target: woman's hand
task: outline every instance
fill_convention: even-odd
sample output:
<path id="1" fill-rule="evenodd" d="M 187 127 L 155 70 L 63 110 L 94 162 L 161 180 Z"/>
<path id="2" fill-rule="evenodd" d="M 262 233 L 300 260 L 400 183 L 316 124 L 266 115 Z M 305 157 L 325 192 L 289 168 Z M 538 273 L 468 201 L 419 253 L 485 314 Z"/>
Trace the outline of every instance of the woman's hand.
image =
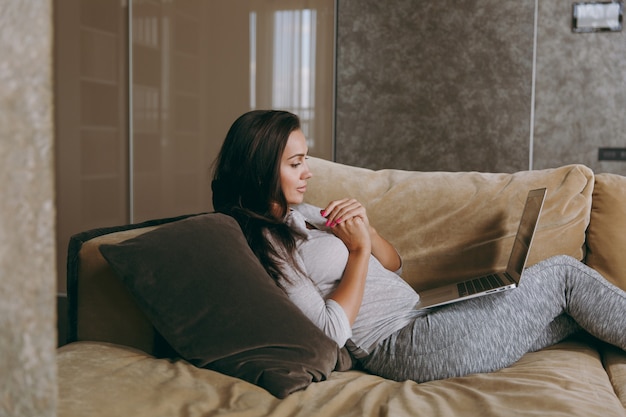
<path id="1" fill-rule="evenodd" d="M 334 225 L 331 229 L 334 234 L 343 241 L 349 252 L 348 259 L 341 280 L 338 285 L 329 297 L 337 302 L 343 309 L 351 325 L 354 323 L 359 312 L 363 297 L 371 252 L 371 243 L 369 230 L 365 223 L 361 217 L 353 217 Z"/>
<path id="2" fill-rule="evenodd" d="M 333 200 L 321 211 L 321 215 L 327 219 L 326 225 L 330 227 L 333 231 L 346 245 L 350 251 L 350 248 L 343 237 L 338 234 L 338 226 L 344 224 L 348 221 L 354 219 L 360 219 L 368 231 L 371 248 L 371 252 L 381 263 L 387 270 L 396 271 L 401 268 L 401 260 L 395 248 L 376 231 L 370 224 L 365 208 L 360 202 L 355 199 L 349 199 Z M 356 239 L 357 235 L 352 238 Z M 363 239 L 362 235 L 359 239 Z"/>
<path id="3" fill-rule="evenodd" d="M 340 200 L 335 200 L 330 202 L 325 209 L 321 210 L 321 215 L 327 219 L 326 225 L 333 228 L 335 225 L 355 217 L 360 217 L 367 227 L 369 228 L 369 221 L 365 209 L 360 202 L 355 199 L 342 199 Z"/>
<path id="4" fill-rule="evenodd" d="M 331 227 L 331 231 L 339 238 L 343 241 L 349 252 L 366 252 L 368 257 L 371 253 L 372 248 L 369 228 L 362 219 L 363 218 L 356 216 L 343 221 Z"/>

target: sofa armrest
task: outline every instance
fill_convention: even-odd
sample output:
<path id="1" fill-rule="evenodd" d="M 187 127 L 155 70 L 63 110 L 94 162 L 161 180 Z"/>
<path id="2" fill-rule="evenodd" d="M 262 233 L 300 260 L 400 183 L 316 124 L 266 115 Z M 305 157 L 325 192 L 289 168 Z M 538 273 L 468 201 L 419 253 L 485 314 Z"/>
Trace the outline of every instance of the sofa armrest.
<path id="1" fill-rule="evenodd" d="M 626 244 L 626 193 L 626 177 L 615 174 L 602 173 L 596 175 L 592 201 L 591 217 L 586 239 L 587 251 L 585 262 L 602 274 L 605 278 L 626 291 L 626 259 L 623 255 Z"/>
<path id="2" fill-rule="evenodd" d="M 146 316 L 140 309 L 133 297 L 105 260 L 99 250 L 100 245 L 106 243 L 118 243 L 142 234 L 166 224 L 192 216 L 192 215 L 153 220 L 141 223 L 108 228 L 94 229 L 71 236 L 68 250 L 67 269 L 68 315 L 68 342 L 81 341 L 100 341 L 134 347 L 156 356 L 169 356 L 173 353 L 170 347 L 154 328 Z"/>

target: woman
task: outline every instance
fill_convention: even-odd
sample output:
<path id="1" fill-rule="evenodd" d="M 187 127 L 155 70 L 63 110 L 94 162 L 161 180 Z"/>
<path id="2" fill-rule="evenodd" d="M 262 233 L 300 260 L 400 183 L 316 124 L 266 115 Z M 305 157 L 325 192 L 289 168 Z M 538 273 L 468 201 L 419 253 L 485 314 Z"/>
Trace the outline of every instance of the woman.
<path id="1" fill-rule="evenodd" d="M 308 149 L 297 116 L 283 111 L 253 111 L 243 115 L 234 122 L 227 135 L 217 160 L 212 186 L 214 208 L 237 219 L 253 251 L 275 281 L 307 316 L 340 346 L 345 346 L 366 370 L 389 379 L 424 381 L 495 370 L 511 365 L 527 352 L 547 347 L 582 329 L 611 344 L 626 350 L 626 293 L 611 284 L 589 267 L 567 256 L 552 257 L 528 269 L 518 289 L 426 311 L 415 310 L 420 296 L 399 277 L 402 262 L 395 249 L 370 225 L 365 208 L 355 199 L 336 200 L 321 209 L 303 203 L 307 181 L 312 175 L 306 162 Z"/>

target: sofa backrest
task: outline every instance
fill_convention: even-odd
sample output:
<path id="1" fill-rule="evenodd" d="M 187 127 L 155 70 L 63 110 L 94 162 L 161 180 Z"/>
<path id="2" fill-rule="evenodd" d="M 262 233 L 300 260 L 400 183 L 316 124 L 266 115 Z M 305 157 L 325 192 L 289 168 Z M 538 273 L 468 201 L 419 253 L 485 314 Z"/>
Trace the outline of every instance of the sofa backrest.
<path id="1" fill-rule="evenodd" d="M 314 176 L 309 182 L 306 201 L 322 207 L 334 198 L 355 197 L 366 206 L 372 225 L 395 245 L 403 258 L 403 278 L 419 291 L 439 282 L 483 272 L 506 263 L 527 191 L 531 188 L 547 187 L 547 197 L 530 258 L 531 264 L 552 255 L 567 254 L 582 260 L 585 254 L 585 231 L 589 224 L 594 175 L 589 168 L 579 165 L 511 174 L 428 172 L 414 172 L 395 170 L 373 171 L 313 158 L 309 160 Z M 104 243 L 117 243 L 154 229 L 161 225 L 184 217 L 154 220 L 145 223 L 88 231 L 72 237 L 68 253 L 69 341 L 96 340 L 131 346 L 159 356 L 171 355 L 169 347 L 154 329 L 129 292 L 116 276 L 99 251 L 99 246 Z"/>
<path id="2" fill-rule="evenodd" d="M 564 254 L 583 260 L 585 253 L 585 231 L 589 225 L 594 176 L 590 168 L 583 165 L 572 165 L 551 169 L 506 173 L 453 172 L 422 172 L 395 170 L 373 171 L 310 157 L 309 164 L 314 176 L 309 181 L 305 202 L 323 207 L 331 200 L 346 197 L 355 197 L 366 207 L 371 224 L 397 248 L 403 259 L 403 278 L 418 290 L 429 288 L 438 283 L 483 273 L 506 264 L 528 189 L 547 187 L 547 195 L 537 234 L 529 258 L 529 265 L 553 255 Z"/>

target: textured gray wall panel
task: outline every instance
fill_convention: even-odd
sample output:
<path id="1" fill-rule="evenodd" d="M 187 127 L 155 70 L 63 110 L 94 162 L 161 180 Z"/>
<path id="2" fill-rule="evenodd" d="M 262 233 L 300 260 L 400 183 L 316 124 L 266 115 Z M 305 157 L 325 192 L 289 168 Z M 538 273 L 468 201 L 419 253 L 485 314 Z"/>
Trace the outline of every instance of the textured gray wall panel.
<path id="1" fill-rule="evenodd" d="M 433 2 L 406 0 L 377 1 L 373 0 L 338 0 L 338 17 L 336 161 L 371 168 L 394 168 L 420 170 L 454 170 L 513 171 L 528 168 L 534 13 L 534 1 L 504 2 L 497 0 L 479 0 L 467 2 L 444 0 Z"/>
<path id="2" fill-rule="evenodd" d="M 540 169 L 571 163 L 584 163 L 598 172 L 610 172 L 626 175 L 626 162 L 598 162 L 598 147 L 626 147 L 626 32 L 581 34 L 571 33 L 571 3 L 560 1 L 539 1 L 537 64 L 536 115 L 534 137 L 534 168 Z"/>

